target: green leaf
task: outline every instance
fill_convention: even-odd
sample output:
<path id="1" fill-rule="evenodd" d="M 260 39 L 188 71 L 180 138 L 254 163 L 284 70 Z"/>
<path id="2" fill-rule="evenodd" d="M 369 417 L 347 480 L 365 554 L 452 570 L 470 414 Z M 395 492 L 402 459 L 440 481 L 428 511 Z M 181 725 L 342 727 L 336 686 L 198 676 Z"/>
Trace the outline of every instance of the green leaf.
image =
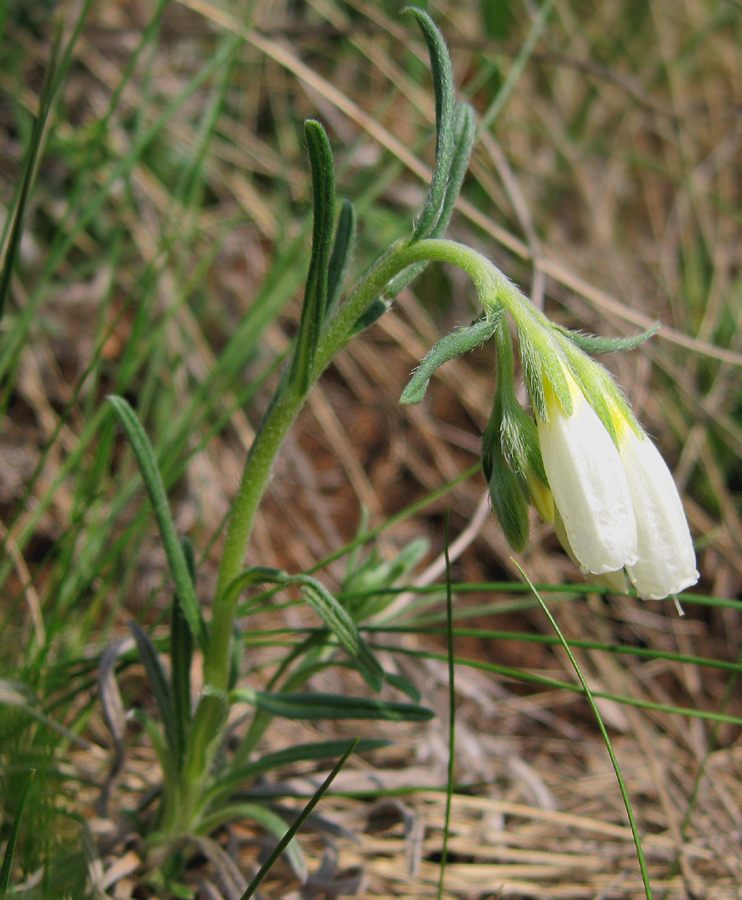
<path id="1" fill-rule="evenodd" d="M 194 643 L 192 634 L 180 600 L 176 593 L 174 597 L 171 612 L 170 647 L 172 696 L 178 735 L 178 747 L 179 761 L 182 761 L 191 720 L 191 671 Z M 195 561 L 191 542 L 186 537 L 182 541 L 182 547 L 192 582 L 195 583 Z"/>
<path id="2" fill-rule="evenodd" d="M 368 684 L 376 691 L 380 690 L 384 680 L 384 671 L 371 650 L 363 639 L 351 617 L 335 597 L 316 579 L 305 575 L 296 575 L 292 580 L 301 587 L 304 597 L 333 633 L 354 661 Z"/>
<path id="3" fill-rule="evenodd" d="M 469 164 L 470 156 L 476 136 L 476 115 L 474 109 L 467 103 L 461 101 L 456 104 L 455 123 L 454 150 L 444 199 L 440 216 L 430 236 L 435 238 L 444 236 L 454 210 Z"/>
<path id="4" fill-rule="evenodd" d="M 283 718 L 300 720 L 311 719 L 321 720 L 376 719 L 391 721 L 409 721 L 418 722 L 427 721 L 434 717 L 434 711 L 420 705 L 385 701 L 379 699 L 320 693 L 270 693 L 245 689 L 236 689 L 229 694 L 233 701 L 244 702 Z"/>
<path id="5" fill-rule="evenodd" d="M 328 275 L 332 245 L 335 196 L 334 162 L 328 137 L 321 123 L 309 119 L 303 124 L 310 159 L 313 196 L 313 231 L 312 252 L 307 279 L 300 323 L 288 383 L 301 394 L 305 393 L 310 384 L 316 349 L 327 306 L 328 292 Z"/>
<path id="6" fill-rule="evenodd" d="M 318 581 L 310 576 L 301 574 L 292 576 L 280 570 L 264 567 L 254 567 L 242 573 L 228 588 L 230 595 L 234 592 L 240 593 L 246 587 L 262 583 L 299 586 L 306 600 L 323 620 L 350 656 L 369 685 L 376 691 L 380 689 L 384 679 L 384 672 L 367 644 L 363 639 L 349 614 L 334 596 Z"/>
<path id="7" fill-rule="evenodd" d="M 13 858 L 19 834 L 22 819 L 36 771 L 35 769 L 30 769 L 22 788 L 13 820 L 8 835 L 0 873 L 0 900 L 4 900 L 10 885 Z"/>
<path id="8" fill-rule="evenodd" d="M 461 101 L 456 105 L 455 144 L 448 180 L 439 218 L 427 237 L 436 238 L 444 236 L 453 213 L 468 166 L 471 152 L 476 135 L 476 116 L 474 110 L 466 103 Z M 378 311 L 371 321 L 365 321 L 371 310 L 360 320 L 364 328 L 386 311 L 391 301 L 426 268 L 429 262 L 422 262 L 410 266 L 390 281 L 384 292 L 386 300 L 384 308 Z"/>
<path id="9" fill-rule="evenodd" d="M 108 399 L 125 431 L 136 458 L 151 501 L 177 594 L 187 621 L 202 650 L 206 648 L 207 636 L 188 566 L 169 508 L 164 487 L 151 444 L 135 413 L 124 398 L 109 394 Z"/>
<path id="10" fill-rule="evenodd" d="M 445 196 L 454 149 L 455 102 L 451 62 L 445 42 L 440 32 L 428 14 L 422 10 L 410 6 L 406 11 L 414 16 L 423 33 L 429 52 L 435 96 L 436 112 L 436 154 L 431 184 L 426 202 L 412 234 L 412 241 L 428 237 L 440 216 Z"/>
<path id="11" fill-rule="evenodd" d="M 441 365 L 475 348 L 492 336 L 496 329 L 503 314 L 499 311 L 489 318 L 481 318 L 469 326 L 463 327 L 443 338 L 435 344 L 425 357 L 406 386 L 399 401 L 406 404 L 416 404 L 423 400 L 431 377 Z"/>
<path id="12" fill-rule="evenodd" d="M 333 314 L 338 305 L 351 260 L 353 248 L 355 243 L 357 223 L 355 210 L 353 204 L 345 198 L 342 203 L 335 234 L 335 240 L 329 262 L 327 294 L 324 317 L 327 321 Z"/>
<path id="13" fill-rule="evenodd" d="M 371 303 L 363 314 L 356 321 L 353 327 L 351 336 L 358 334 L 366 329 L 376 322 L 380 317 L 388 311 L 391 305 L 391 299 L 378 297 Z M 415 266 L 410 267 L 416 270 L 412 278 L 428 264 L 422 262 L 419 269 Z"/>
<path id="14" fill-rule="evenodd" d="M 265 876 L 270 870 L 275 862 L 326 792 L 337 775 L 358 743 L 359 739 L 351 742 L 343 756 L 339 759 L 336 765 L 305 807 L 289 828 L 281 840 L 251 881 L 240 900 L 249 900 L 254 894 Z"/>
<path id="15" fill-rule="evenodd" d="M 182 761 L 182 749 L 180 725 L 176 712 L 175 704 L 172 690 L 153 643 L 145 632 L 136 622 L 132 621 L 129 625 L 138 648 L 139 654 L 146 671 L 150 687 L 154 695 L 159 711 L 169 755 L 174 769 L 178 770 Z"/>
<path id="16" fill-rule="evenodd" d="M 609 338 L 576 332 L 557 326 L 558 331 L 584 351 L 591 353 L 601 353 L 630 350 L 634 349 L 655 335 L 660 327 L 661 323 L 657 322 L 639 335 L 620 338 Z"/>
<path id="17" fill-rule="evenodd" d="M 320 761 L 336 757 L 347 749 L 347 740 L 332 740 L 295 745 L 282 750 L 266 754 L 259 759 L 220 774 L 218 783 L 211 788 L 206 799 L 210 804 L 231 794 L 241 786 L 274 769 L 282 769 L 300 762 Z M 381 739 L 361 739 L 355 749 L 356 753 L 368 752 L 390 746 L 392 742 Z"/>

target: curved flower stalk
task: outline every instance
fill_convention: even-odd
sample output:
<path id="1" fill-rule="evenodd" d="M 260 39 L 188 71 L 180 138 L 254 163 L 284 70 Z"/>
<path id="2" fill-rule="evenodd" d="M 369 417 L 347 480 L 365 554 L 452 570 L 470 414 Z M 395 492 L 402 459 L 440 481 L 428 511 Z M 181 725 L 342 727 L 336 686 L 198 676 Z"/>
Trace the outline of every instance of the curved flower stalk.
<path id="1" fill-rule="evenodd" d="M 641 599 L 661 599 L 678 593 L 698 581 L 693 545 L 681 500 L 668 467 L 635 418 L 628 403 L 608 371 L 584 352 L 631 349 L 654 334 L 654 328 L 636 338 L 611 340 L 571 333 L 549 321 L 488 259 L 470 248 L 448 241 L 427 240 L 419 243 L 417 252 L 459 266 L 472 277 L 484 310 L 484 319 L 443 339 L 428 354 L 401 397 L 404 403 L 420 402 L 434 368 L 495 334 L 497 339 L 498 367 L 493 412 L 482 437 L 483 469 L 489 484 L 493 508 L 513 549 L 522 550 L 529 532 L 525 496 L 548 522 L 552 522 L 563 547 L 584 571 L 613 591 L 625 590 L 627 573 Z M 505 310 L 511 315 L 517 334 L 521 361 L 534 416 L 530 416 L 516 400 L 513 358 Z"/>

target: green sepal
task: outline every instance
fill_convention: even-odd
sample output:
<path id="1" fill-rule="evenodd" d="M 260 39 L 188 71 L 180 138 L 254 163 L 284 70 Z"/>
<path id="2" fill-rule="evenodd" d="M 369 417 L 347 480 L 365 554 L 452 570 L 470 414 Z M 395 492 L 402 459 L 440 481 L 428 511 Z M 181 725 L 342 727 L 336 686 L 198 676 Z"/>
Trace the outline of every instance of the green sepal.
<path id="1" fill-rule="evenodd" d="M 655 335 L 660 327 L 661 323 L 657 322 L 638 335 L 618 338 L 607 338 L 600 336 L 576 332 L 557 326 L 556 327 L 559 332 L 575 344 L 582 350 L 589 353 L 602 353 L 631 350 L 636 348 Z"/>
<path id="2" fill-rule="evenodd" d="M 431 378 L 435 371 L 446 362 L 477 347 L 493 335 L 503 315 L 503 310 L 499 310 L 493 315 L 479 319 L 469 326 L 465 326 L 446 336 L 436 343 L 422 361 L 405 388 L 400 398 L 400 402 L 406 404 L 417 404 L 423 400 Z"/>
<path id="3" fill-rule="evenodd" d="M 490 449 L 488 460 L 489 477 L 488 481 L 490 497 L 493 510 L 501 526 L 509 545 L 517 552 L 521 552 L 527 544 L 529 536 L 529 524 L 528 513 L 529 499 L 519 479 L 507 463 L 500 445 Z"/>
<path id="4" fill-rule="evenodd" d="M 535 321 L 524 328 L 520 327 L 518 333 L 519 349 L 526 382 L 532 406 L 542 420 L 548 423 L 549 417 L 543 381 L 547 380 L 566 415 L 571 415 L 573 408 L 568 382 L 565 373 L 569 368 L 566 357 L 552 334 L 542 325 Z"/>
<path id="5" fill-rule="evenodd" d="M 522 433 L 520 427 L 528 418 L 523 410 L 523 420 L 512 412 L 504 416 L 501 394 L 498 390 L 490 420 L 482 436 L 482 468 L 488 483 L 493 512 L 498 520 L 511 547 L 518 552 L 522 551 L 528 542 L 529 532 L 528 505 L 530 496 L 526 484 L 526 471 L 528 452 L 526 448 L 527 440 Z M 507 456 L 503 444 L 503 439 L 506 435 L 508 446 Z M 507 402 L 506 408 L 513 406 Z"/>
<path id="6" fill-rule="evenodd" d="M 304 122 L 304 131 L 311 165 L 313 202 L 313 231 L 312 250 L 299 328 L 288 381 L 289 385 L 302 394 L 306 392 L 311 382 L 316 349 L 325 315 L 328 295 L 328 276 L 332 245 L 335 197 L 335 180 L 333 155 L 327 134 L 321 124 L 313 119 Z"/>
<path id="7" fill-rule="evenodd" d="M 295 585 L 299 587 L 304 598 L 325 623 L 354 662 L 358 670 L 372 689 L 379 691 L 384 681 L 384 671 L 368 645 L 362 637 L 350 615 L 340 603 L 318 580 L 303 574 L 291 575 L 280 570 L 267 567 L 254 567 L 245 571 L 232 582 L 227 589 L 231 596 L 234 591 L 238 594 L 247 587 L 263 583 L 286 586 Z"/>
<path id="8" fill-rule="evenodd" d="M 327 298 L 323 317 L 327 320 L 333 315 L 339 301 L 350 264 L 356 237 L 357 219 L 354 206 L 349 200 L 344 199 L 339 213 L 334 242 L 328 268 Z"/>
<path id="9" fill-rule="evenodd" d="M 436 117 L 436 157 L 428 197 L 412 234 L 412 240 L 418 240 L 429 236 L 440 216 L 445 196 L 454 149 L 455 102 L 452 67 L 446 44 L 440 32 L 429 15 L 421 9 L 410 7 L 403 11 L 413 14 L 422 31 L 429 53 L 435 95 Z"/>
<path id="10" fill-rule="evenodd" d="M 618 447 L 617 415 L 626 420 L 640 434 L 642 430 L 629 403 L 608 369 L 581 350 L 576 344 L 560 333 L 559 337 L 562 342 L 574 378 L 580 386 L 584 395 L 599 417 Z"/>
<path id="11" fill-rule="evenodd" d="M 505 399 L 502 406 L 500 431 L 502 451 L 509 464 L 518 476 L 525 489 L 527 482 L 527 474 L 530 469 L 545 486 L 549 486 L 542 459 L 536 423 L 530 415 L 524 410 L 514 397 Z"/>

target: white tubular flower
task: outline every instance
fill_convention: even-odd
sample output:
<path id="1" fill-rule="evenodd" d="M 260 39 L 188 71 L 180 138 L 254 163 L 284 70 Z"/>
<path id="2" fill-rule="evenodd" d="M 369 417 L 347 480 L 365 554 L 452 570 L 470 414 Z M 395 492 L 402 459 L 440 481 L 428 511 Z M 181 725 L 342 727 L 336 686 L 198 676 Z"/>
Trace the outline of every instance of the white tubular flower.
<path id="1" fill-rule="evenodd" d="M 544 385 L 548 422 L 537 415 L 537 426 L 544 466 L 556 507 L 563 523 L 568 543 L 583 572 L 600 575 L 637 564 L 637 528 L 629 485 L 622 461 L 610 435 L 572 377 L 565 371 L 573 408 L 568 416 L 545 378 Z"/>
<path id="2" fill-rule="evenodd" d="M 672 475 L 658 450 L 645 433 L 640 434 L 625 420 L 618 422 L 620 455 L 627 475 L 637 524 L 638 542 L 638 562 L 628 565 L 628 572 L 640 598 L 647 600 L 663 599 L 670 595 L 675 595 L 698 581 L 695 552 L 681 499 Z"/>

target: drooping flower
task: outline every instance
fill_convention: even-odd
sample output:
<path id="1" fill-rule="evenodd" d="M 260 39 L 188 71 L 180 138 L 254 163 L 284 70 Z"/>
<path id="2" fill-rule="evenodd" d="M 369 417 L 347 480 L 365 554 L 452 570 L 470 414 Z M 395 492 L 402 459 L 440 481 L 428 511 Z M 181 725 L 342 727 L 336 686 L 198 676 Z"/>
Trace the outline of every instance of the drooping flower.
<path id="1" fill-rule="evenodd" d="M 568 414 L 546 378 L 543 383 L 547 418 L 536 413 L 538 433 L 544 467 L 556 508 L 563 524 L 568 543 L 583 572 L 600 575 L 635 565 L 639 560 L 637 553 L 637 527 L 629 484 L 622 460 L 610 435 L 570 374 L 565 369 L 564 373 L 573 407 Z"/>
<path id="2" fill-rule="evenodd" d="M 626 567 L 640 599 L 660 599 L 677 594 L 696 583 L 699 577 L 693 544 L 681 499 L 672 475 L 661 455 L 649 437 L 623 418 L 617 422 L 619 450 L 628 480 L 637 527 L 638 543 L 638 560 Z"/>

